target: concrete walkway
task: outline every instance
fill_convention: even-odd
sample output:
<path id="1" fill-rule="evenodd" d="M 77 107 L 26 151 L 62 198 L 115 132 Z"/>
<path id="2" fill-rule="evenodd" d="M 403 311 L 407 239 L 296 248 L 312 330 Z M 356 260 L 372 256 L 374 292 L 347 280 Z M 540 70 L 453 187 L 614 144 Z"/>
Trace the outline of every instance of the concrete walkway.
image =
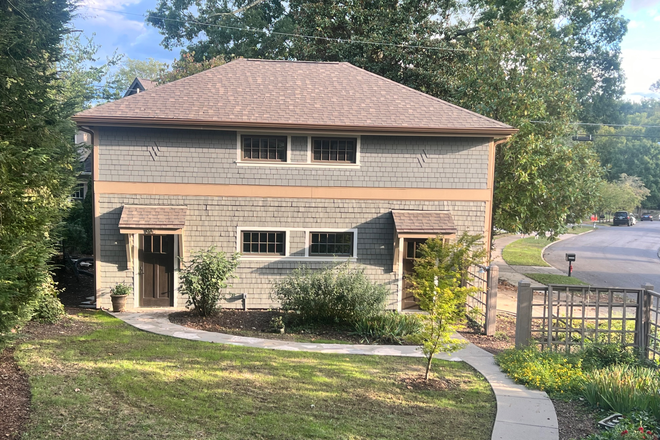
<path id="1" fill-rule="evenodd" d="M 497 403 L 497 412 L 491 440 L 520 440 L 533 438 L 537 440 L 558 440 L 558 427 L 556 415 L 552 402 L 544 392 L 530 390 L 521 385 L 517 385 L 500 370 L 491 354 L 470 343 L 466 348 L 451 355 L 441 354 L 437 358 L 454 361 L 465 361 L 482 374 L 489 382 L 495 394 Z M 192 329 L 171 323 L 168 318 L 169 310 L 158 311 L 113 313 L 110 314 L 137 328 L 157 334 L 185 339 L 277 350 L 363 355 L 403 356 L 408 357 L 424 357 L 417 346 L 381 345 L 356 345 L 301 343 L 238 336 Z"/>

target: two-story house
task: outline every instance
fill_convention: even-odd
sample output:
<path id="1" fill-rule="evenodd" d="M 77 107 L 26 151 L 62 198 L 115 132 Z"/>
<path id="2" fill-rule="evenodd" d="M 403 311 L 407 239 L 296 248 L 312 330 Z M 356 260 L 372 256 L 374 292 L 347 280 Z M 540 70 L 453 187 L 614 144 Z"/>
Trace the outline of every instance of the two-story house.
<path id="1" fill-rule="evenodd" d="M 514 128 L 406 87 L 345 63 L 295 62 L 239 59 L 228 64 L 81 112 L 75 118 L 81 130 L 92 133 L 97 307 L 109 307 L 109 288 L 120 282 L 134 286 L 133 307 L 183 306 L 186 300 L 178 292 L 179 257 L 212 246 L 226 252 L 242 252 L 242 259 L 230 292 L 236 298 L 245 293 L 247 308 L 275 307 L 270 295 L 272 283 L 300 265 L 318 267 L 349 259 L 363 266 L 370 278 L 391 288 L 389 308 L 402 310 L 415 304 L 405 287 L 404 276 L 411 269 L 417 243 L 440 234 L 450 238 L 465 231 L 481 234 L 490 242 L 495 144 L 515 132 Z M 243 303 L 230 300 L 225 306 L 238 307 Z"/>

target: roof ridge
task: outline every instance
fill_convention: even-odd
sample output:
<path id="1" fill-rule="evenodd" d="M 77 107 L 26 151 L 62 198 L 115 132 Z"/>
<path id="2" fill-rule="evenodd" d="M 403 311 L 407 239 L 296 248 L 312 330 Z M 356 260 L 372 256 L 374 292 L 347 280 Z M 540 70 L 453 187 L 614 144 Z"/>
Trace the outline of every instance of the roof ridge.
<path id="1" fill-rule="evenodd" d="M 240 58 L 246 61 L 255 62 L 253 61 L 260 62 L 274 62 L 288 63 L 311 64 L 342 64 L 345 62 L 333 61 L 320 61 L 298 60 L 293 60 L 271 59 L 245 58 Z"/>
<path id="2" fill-rule="evenodd" d="M 499 124 L 503 128 L 508 127 L 513 128 L 509 125 L 467 109 L 438 98 L 402 84 L 385 77 L 376 74 L 356 66 L 348 62 L 342 62 L 339 64 L 344 64 L 352 68 L 373 76 L 381 80 L 387 81 L 397 86 L 416 93 L 427 99 L 440 102 L 461 111 L 470 113 L 482 119 Z"/>

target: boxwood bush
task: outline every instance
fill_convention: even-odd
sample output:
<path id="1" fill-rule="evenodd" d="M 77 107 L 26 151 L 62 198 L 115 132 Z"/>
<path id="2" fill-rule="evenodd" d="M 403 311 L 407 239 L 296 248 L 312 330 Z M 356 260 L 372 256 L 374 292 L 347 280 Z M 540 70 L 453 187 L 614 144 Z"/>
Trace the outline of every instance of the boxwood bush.
<path id="1" fill-rule="evenodd" d="M 352 324 L 356 322 L 383 312 L 388 291 L 386 287 L 371 282 L 364 273 L 365 270 L 347 262 L 337 265 L 328 267 L 318 270 L 312 270 L 305 266 L 297 268 L 288 276 L 273 286 L 273 297 L 280 303 L 283 310 L 295 312 L 298 319 L 302 322 L 310 324 Z"/>

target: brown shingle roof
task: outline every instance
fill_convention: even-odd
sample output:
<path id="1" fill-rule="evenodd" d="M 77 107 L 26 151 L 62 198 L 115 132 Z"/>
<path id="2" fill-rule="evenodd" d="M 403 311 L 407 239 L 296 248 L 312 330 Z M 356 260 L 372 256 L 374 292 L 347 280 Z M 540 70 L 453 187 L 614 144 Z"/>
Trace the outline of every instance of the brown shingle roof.
<path id="1" fill-rule="evenodd" d="M 298 62 L 239 59 L 229 63 L 171 83 L 165 84 L 125 98 L 89 109 L 77 114 L 74 118 L 80 124 L 106 123 L 112 125 L 151 124 L 170 124 L 237 127 L 277 127 L 294 129 L 324 128 L 375 131 L 506 134 L 516 132 L 512 127 L 435 98 L 346 63 Z"/>
<path id="2" fill-rule="evenodd" d="M 173 206 L 146 206 L 124 205 L 119 223 L 119 228 L 162 229 L 182 229 L 185 225 L 187 207 Z"/>
<path id="3" fill-rule="evenodd" d="M 457 232 L 451 213 L 448 211 L 409 211 L 393 210 L 392 213 L 394 220 L 397 233 L 418 233 L 441 234 L 452 234 Z"/>

